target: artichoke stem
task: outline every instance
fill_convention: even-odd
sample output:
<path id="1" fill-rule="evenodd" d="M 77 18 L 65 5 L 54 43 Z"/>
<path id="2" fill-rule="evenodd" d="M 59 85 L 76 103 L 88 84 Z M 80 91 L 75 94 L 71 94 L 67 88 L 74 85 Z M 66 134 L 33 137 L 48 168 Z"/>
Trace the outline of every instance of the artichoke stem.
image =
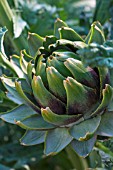
<path id="1" fill-rule="evenodd" d="M 84 170 L 88 168 L 88 164 L 86 159 L 82 157 L 81 157 L 74 151 L 70 145 L 68 145 L 65 150 L 66 150 L 67 154 L 69 159 L 72 164 L 73 168 L 77 170 Z"/>
<path id="2" fill-rule="evenodd" d="M 97 146 L 95 147 L 107 154 L 111 156 L 112 158 L 113 156 L 113 152 L 109 151 L 111 150 L 105 146 L 100 142 L 96 142 L 95 146 Z"/>

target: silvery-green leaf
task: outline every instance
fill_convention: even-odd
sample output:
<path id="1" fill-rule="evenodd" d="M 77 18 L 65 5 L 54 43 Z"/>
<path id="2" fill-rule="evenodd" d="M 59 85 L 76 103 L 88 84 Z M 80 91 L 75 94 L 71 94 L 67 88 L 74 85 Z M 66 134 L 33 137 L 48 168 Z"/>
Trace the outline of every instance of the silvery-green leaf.
<path id="1" fill-rule="evenodd" d="M 107 47 L 103 45 L 100 45 L 96 43 L 94 43 L 90 44 L 90 45 L 79 50 L 78 51 L 78 52 L 80 55 L 84 64 L 87 66 L 96 67 L 104 67 L 113 68 L 113 47 L 107 46 Z"/>
<path id="2" fill-rule="evenodd" d="M 71 143 L 72 146 L 75 151 L 76 153 L 77 151 L 77 154 L 83 157 L 89 156 L 88 155 L 92 150 L 96 141 L 96 136 L 92 137 L 91 139 L 84 141 L 73 140 Z"/>
<path id="3" fill-rule="evenodd" d="M 54 130 L 48 131 L 46 135 L 45 144 L 45 154 L 47 155 L 51 154 L 55 154 L 65 148 L 72 140 L 72 138 L 69 134 L 68 129 L 64 128 L 57 128 Z"/>
<path id="4" fill-rule="evenodd" d="M 19 120 L 19 119 L 15 121 L 17 125 L 23 128 L 23 129 L 32 130 L 44 130 L 44 131 L 49 129 L 53 129 L 57 126 L 55 126 L 45 121 L 42 116 L 38 115 L 39 114 L 35 114 L 33 115 L 32 115 L 28 117 L 23 120 Z"/>
<path id="5" fill-rule="evenodd" d="M 113 137 L 113 112 L 106 112 L 101 116 L 101 120 L 100 125 L 97 131 L 97 134 L 103 136 Z"/>
<path id="6" fill-rule="evenodd" d="M 20 140 L 22 145 L 29 146 L 35 145 L 38 144 L 43 143 L 45 138 L 45 131 L 40 131 L 32 130 L 28 130 Z"/>
<path id="7" fill-rule="evenodd" d="M 97 129 L 100 123 L 101 117 L 102 116 L 98 116 L 87 120 L 85 120 L 82 122 L 78 124 L 71 127 L 70 130 L 70 134 L 76 139 L 80 141 L 84 141 L 89 139 L 93 136 Z"/>
<path id="8" fill-rule="evenodd" d="M 29 107 L 25 105 L 19 105 L 19 106 L 7 112 L 6 112 L 0 116 L 3 120 L 10 123 L 15 124 L 15 121 L 18 120 L 20 121 L 26 118 L 26 117 L 30 117 L 29 116 L 37 114 L 36 112 Z"/>

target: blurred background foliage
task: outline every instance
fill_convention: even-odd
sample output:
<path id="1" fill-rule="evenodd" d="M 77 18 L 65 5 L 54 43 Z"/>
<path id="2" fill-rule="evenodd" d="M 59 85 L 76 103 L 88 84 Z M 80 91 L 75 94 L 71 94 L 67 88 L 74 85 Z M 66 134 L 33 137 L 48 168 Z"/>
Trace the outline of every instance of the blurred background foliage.
<path id="1" fill-rule="evenodd" d="M 0 0 L 0 27 L 6 26 L 8 30 L 5 39 L 5 49 L 7 56 L 14 54 L 19 54 L 20 50 L 27 49 L 28 45 L 27 40 L 28 32 L 33 32 L 37 33 L 42 36 L 50 35 L 53 34 L 54 21 L 59 18 L 65 21 L 69 26 L 75 30 L 84 37 L 85 37 L 89 30 L 90 26 L 93 21 L 99 20 L 103 27 L 105 33 L 106 39 L 113 39 L 113 0 L 56 0 L 58 1 L 52 0 Z M 42 151 L 43 145 L 28 147 L 24 147 L 19 144 L 19 139 L 23 133 L 23 130 L 16 126 L 7 124 L 0 120 L 0 170 L 43 170 L 70 170 L 68 169 L 84 170 L 80 164 L 82 160 L 84 163 L 84 167 L 88 167 L 91 170 L 113 170 L 113 139 L 106 139 L 103 143 L 98 142 L 94 150 L 86 159 L 80 158 L 72 151 L 70 151 L 73 158 L 70 157 L 69 152 L 65 150 L 58 154 L 52 157 L 51 156 L 45 157 Z M 18 105 L 18 102 L 12 102 L 8 97 L 5 89 L 0 80 L 0 113 L 10 110 L 15 106 Z M 4 74 L 12 77 L 13 73 L 9 72 L 7 66 L 3 65 L 1 58 L 0 61 L 0 76 Z"/>

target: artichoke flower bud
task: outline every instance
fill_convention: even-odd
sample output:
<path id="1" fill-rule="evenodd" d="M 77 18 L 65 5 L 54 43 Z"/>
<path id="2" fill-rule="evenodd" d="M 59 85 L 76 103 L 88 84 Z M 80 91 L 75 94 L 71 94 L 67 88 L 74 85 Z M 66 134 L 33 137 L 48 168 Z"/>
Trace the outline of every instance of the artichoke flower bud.
<path id="1" fill-rule="evenodd" d="M 81 156 L 87 156 L 92 150 L 97 138 L 97 135 L 112 137 L 113 135 L 113 127 L 112 123 L 113 115 L 113 91 L 111 79 L 112 72 L 109 68 L 98 65 L 93 67 L 89 63 L 85 66 L 83 61 L 90 57 L 90 53 L 87 49 L 89 49 L 92 42 L 97 43 L 101 46 L 105 40 L 101 26 L 99 22 L 94 22 L 92 25 L 88 35 L 85 40 L 72 29 L 67 26 L 68 25 L 59 19 L 55 23 L 55 35 L 47 36 L 44 38 L 34 33 L 29 33 L 28 43 L 29 43 L 30 54 L 28 55 L 25 50 L 21 51 L 21 57 L 13 56 L 9 63 L 11 63 L 13 69 L 17 77 L 9 78 L 3 75 L 2 80 L 4 85 L 8 91 L 10 93 L 21 103 L 16 108 L 1 115 L 2 119 L 10 123 L 14 123 L 27 130 L 20 142 L 24 145 L 32 145 L 42 143 L 44 142 L 45 146 L 44 152 L 47 154 L 56 153 L 60 151 L 70 144 L 77 153 Z M 103 48 L 98 48 L 100 54 Z M 1 56 L 4 60 L 4 55 L 1 51 Z M 91 57 L 95 56 L 92 50 Z M 85 53 L 86 57 L 83 57 Z"/>
<path id="2" fill-rule="evenodd" d="M 99 77 L 95 70 L 89 67 L 85 68 L 76 52 L 78 48 L 75 43 L 71 42 L 70 40 L 66 41 L 62 40 L 63 39 L 58 40 L 53 36 L 47 36 L 44 40 L 43 44 L 43 48 L 40 48 L 39 51 L 40 51 L 36 57 L 36 61 L 35 65 L 36 69 L 36 76 L 40 76 L 45 86 L 47 87 L 48 91 L 58 99 L 59 99 L 59 107 L 58 107 L 57 102 L 56 100 L 52 98 L 52 101 L 50 95 L 46 100 L 46 94 L 41 96 L 43 96 L 42 102 L 40 100 L 40 96 L 36 99 L 39 104 L 41 102 L 40 107 L 46 108 L 48 105 L 51 110 L 57 114 L 66 114 L 70 115 L 70 114 L 74 115 L 80 114 L 84 114 L 89 112 L 91 107 L 91 113 L 93 107 L 95 110 L 95 104 L 97 107 L 97 102 L 99 99 Z M 37 91 L 42 91 L 42 89 L 37 88 Z M 49 103 L 44 104 L 44 101 L 48 101 Z M 90 99 L 93 95 L 93 99 L 91 101 Z M 73 52 L 72 50 L 72 46 L 74 50 Z M 80 102 L 82 99 L 83 103 Z M 58 109 L 60 106 L 62 108 Z M 36 93 L 35 91 L 34 96 Z M 32 89 L 34 89 L 33 86 Z M 63 101 L 64 105 L 62 103 Z M 55 44 L 50 44 L 53 43 Z M 51 46 L 52 48 L 49 47 Z"/>

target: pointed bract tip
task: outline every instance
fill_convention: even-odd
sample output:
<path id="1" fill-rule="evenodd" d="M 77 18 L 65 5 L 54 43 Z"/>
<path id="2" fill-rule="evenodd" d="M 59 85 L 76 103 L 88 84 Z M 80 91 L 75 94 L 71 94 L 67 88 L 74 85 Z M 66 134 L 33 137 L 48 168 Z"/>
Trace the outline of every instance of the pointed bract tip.
<path id="1" fill-rule="evenodd" d="M 41 112 L 46 113 L 47 112 L 46 109 L 42 108 L 41 107 Z"/>
<path id="2" fill-rule="evenodd" d="M 37 79 L 41 79 L 41 77 L 39 76 L 37 76 Z"/>
<path id="3" fill-rule="evenodd" d="M 19 143 L 24 146 L 28 146 L 24 143 L 23 142 Z"/>
<path id="4" fill-rule="evenodd" d="M 23 50 L 20 51 L 20 56 L 23 57 L 24 57 Z"/>
<path id="5" fill-rule="evenodd" d="M 31 35 L 34 35 L 35 33 L 28 32 L 28 36 L 27 39 L 29 39 Z"/>
<path id="6" fill-rule="evenodd" d="M 28 35 L 34 35 L 35 33 L 28 32 Z"/>
<path id="7" fill-rule="evenodd" d="M 34 81 L 41 80 L 41 77 L 39 76 L 34 75 L 33 78 Z"/>
<path id="8" fill-rule="evenodd" d="M 59 18 L 58 18 L 54 21 L 57 22 L 64 22 Z"/>
<path id="9" fill-rule="evenodd" d="M 46 68 L 47 71 L 51 71 L 51 66 L 50 66 Z"/>
<path id="10" fill-rule="evenodd" d="M 45 113 L 44 114 L 48 113 L 48 111 L 49 107 L 45 107 L 47 108 L 41 108 L 41 112 Z"/>
<path id="11" fill-rule="evenodd" d="M 93 26 L 94 26 L 98 24 L 101 26 L 101 25 L 99 21 L 95 21 L 90 25 Z"/>
<path id="12" fill-rule="evenodd" d="M 51 66 L 49 67 L 47 67 L 46 70 L 47 72 L 51 72 L 52 68 Z"/>
<path id="13" fill-rule="evenodd" d="M 67 77 L 64 81 L 64 83 L 69 83 L 70 81 L 69 82 L 69 77 Z"/>
<path id="14" fill-rule="evenodd" d="M 48 71 L 52 73 L 51 71 L 56 71 L 54 67 L 52 66 L 50 66 L 46 68 L 47 70 Z"/>
<path id="15" fill-rule="evenodd" d="M 20 124 L 20 121 L 14 120 L 14 121 L 16 125 Z"/>

